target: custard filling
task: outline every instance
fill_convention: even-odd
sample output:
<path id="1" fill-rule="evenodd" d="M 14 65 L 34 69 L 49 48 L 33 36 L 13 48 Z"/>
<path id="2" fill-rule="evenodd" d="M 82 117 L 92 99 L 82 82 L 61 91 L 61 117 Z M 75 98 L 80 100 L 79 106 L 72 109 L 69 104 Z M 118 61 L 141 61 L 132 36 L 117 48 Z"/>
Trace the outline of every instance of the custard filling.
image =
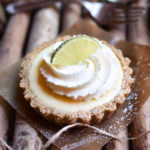
<path id="1" fill-rule="evenodd" d="M 37 55 L 33 62 L 30 73 L 30 84 L 31 88 L 35 95 L 39 97 L 42 102 L 43 103 L 48 106 L 69 112 L 72 112 L 81 110 L 88 110 L 97 106 L 108 102 L 112 100 L 117 95 L 121 92 L 121 88 L 123 76 L 122 66 L 119 60 L 113 51 L 108 47 L 104 44 L 102 42 L 98 41 L 102 48 L 103 49 L 97 49 L 96 53 L 92 54 L 86 59 L 84 63 L 83 62 L 76 65 L 64 67 L 55 66 L 50 63 L 51 55 L 57 47 L 61 42 L 57 43 L 51 46 L 46 48 Z"/>

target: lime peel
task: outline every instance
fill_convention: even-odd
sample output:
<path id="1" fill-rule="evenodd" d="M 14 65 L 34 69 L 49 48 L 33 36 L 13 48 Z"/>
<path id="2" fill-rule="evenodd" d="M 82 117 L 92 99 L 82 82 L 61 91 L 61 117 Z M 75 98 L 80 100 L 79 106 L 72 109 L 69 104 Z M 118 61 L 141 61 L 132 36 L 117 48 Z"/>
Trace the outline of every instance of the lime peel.
<path id="1" fill-rule="evenodd" d="M 65 41 L 56 49 L 52 55 L 51 59 L 51 63 L 53 64 L 62 66 L 75 65 L 79 64 L 79 62 L 84 62 L 89 56 L 90 55 L 96 52 L 98 48 L 101 48 L 100 44 L 98 42 L 95 38 L 90 37 L 86 35 L 80 35 L 78 36 L 74 36 L 71 38 Z"/>

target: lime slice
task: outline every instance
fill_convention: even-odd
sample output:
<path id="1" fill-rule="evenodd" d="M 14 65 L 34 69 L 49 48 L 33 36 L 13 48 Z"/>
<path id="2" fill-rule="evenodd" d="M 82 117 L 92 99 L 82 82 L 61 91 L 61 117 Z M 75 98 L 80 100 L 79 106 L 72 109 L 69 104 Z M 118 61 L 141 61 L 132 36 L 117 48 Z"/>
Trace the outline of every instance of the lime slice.
<path id="1" fill-rule="evenodd" d="M 80 62 L 84 62 L 86 58 L 88 58 L 90 54 L 95 53 L 100 46 L 98 42 L 93 38 L 88 36 L 82 35 L 81 36 L 77 36 L 63 42 L 55 51 L 52 56 L 51 61 L 52 64 L 58 65 L 62 66 L 75 65 L 79 64 Z"/>

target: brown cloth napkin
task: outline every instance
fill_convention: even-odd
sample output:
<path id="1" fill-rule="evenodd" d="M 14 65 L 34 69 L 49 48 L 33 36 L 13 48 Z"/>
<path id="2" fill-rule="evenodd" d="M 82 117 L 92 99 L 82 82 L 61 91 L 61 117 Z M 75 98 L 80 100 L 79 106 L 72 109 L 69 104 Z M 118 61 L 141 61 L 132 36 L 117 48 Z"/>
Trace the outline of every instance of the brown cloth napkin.
<path id="1" fill-rule="evenodd" d="M 132 87 L 132 91 L 124 103 L 110 119 L 106 120 L 99 124 L 94 127 L 96 127 L 110 133 L 114 134 L 118 133 L 121 129 L 125 128 L 133 119 L 137 113 L 141 106 L 150 96 L 150 63 L 150 50 L 149 52 L 150 47 L 131 43 L 123 41 L 119 41 L 119 39 L 105 31 L 101 29 L 97 26 L 86 21 L 80 20 L 79 22 L 59 36 L 68 35 L 81 34 L 85 34 L 96 37 L 102 40 L 105 40 L 114 45 L 123 51 L 124 56 L 128 56 L 132 61 L 131 65 L 134 70 L 134 74 L 135 82 Z M 43 118 L 34 111 L 24 99 L 22 92 L 18 86 L 19 79 L 18 75 L 20 68 L 20 61 L 18 63 L 12 66 L 0 74 L 0 95 L 7 100 L 8 103 L 21 115 L 42 134 L 47 138 L 49 138 L 59 130 L 62 129 L 61 128 Z M 93 129 L 86 127 L 76 127 L 69 130 L 63 133 L 54 143 L 57 147 L 63 149 L 76 149 L 80 150 L 84 149 L 89 150 L 93 149 L 95 150 L 101 147 L 110 140 L 110 137 L 100 134 Z"/>

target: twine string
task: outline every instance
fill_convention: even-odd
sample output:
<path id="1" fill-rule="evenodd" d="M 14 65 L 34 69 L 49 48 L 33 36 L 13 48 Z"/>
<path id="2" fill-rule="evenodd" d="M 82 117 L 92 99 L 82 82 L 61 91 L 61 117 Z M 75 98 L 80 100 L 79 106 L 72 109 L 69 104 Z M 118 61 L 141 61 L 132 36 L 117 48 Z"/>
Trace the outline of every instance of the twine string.
<path id="1" fill-rule="evenodd" d="M 106 130 L 102 130 L 93 126 L 85 124 L 79 123 L 74 123 L 76 124 L 69 125 L 65 127 L 60 130 L 49 139 L 45 144 L 45 145 L 42 146 L 41 150 L 45 150 L 59 137 L 62 133 L 67 131 L 67 130 L 72 128 L 75 127 L 79 126 L 88 127 L 95 130 L 100 134 L 105 135 L 114 139 L 118 140 L 122 142 L 130 140 L 134 140 L 138 139 L 147 134 L 150 132 L 150 129 L 142 133 L 138 136 L 129 138 L 123 137 L 118 136 L 105 131 Z"/>
<path id="2" fill-rule="evenodd" d="M 138 139 L 147 134 L 150 133 L 150 129 L 146 131 L 145 131 L 139 135 L 134 137 L 127 138 L 122 136 L 122 137 L 115 135 L 105 131 L 106 130 L 102 130 L 97 128 L 96 127 L 85 124 L 80 123 L 76 123 L 76 124 L 69 125 L 65 127 L 60 130 L 55 134 L 42 146 L 41 150 L 45 150 L 58 138 L 61 134 L 74 127 L 80 126 L 81 128 L 81 126 L 86 127 L 88 127 L 95 130 L 100 134 L 107 136 L 120 141 L 122 142 L 131 140 L 135 140 Z M 10 147 L 1 137 L 0 139 L 0 143 L 1 143 L 9 150 L 13 150 L 12 147 Z"/>
<path id="3" fill-rule="evenodd" d="M 145 135 L 148 135 L 146 134 L 150 133 L 150 129 L 148 130 L 147 130 L 143 132 L 137 136 L 128 138 L 124 137 L 121 138 L 125 141 L 126 139 L 126 141 L 139 139 Z"/>
<path id="4" fill-rule="evenodd" d="M 0 142 L 9 150 L 14 150 L 1 138 L 0 137 Z"/>

